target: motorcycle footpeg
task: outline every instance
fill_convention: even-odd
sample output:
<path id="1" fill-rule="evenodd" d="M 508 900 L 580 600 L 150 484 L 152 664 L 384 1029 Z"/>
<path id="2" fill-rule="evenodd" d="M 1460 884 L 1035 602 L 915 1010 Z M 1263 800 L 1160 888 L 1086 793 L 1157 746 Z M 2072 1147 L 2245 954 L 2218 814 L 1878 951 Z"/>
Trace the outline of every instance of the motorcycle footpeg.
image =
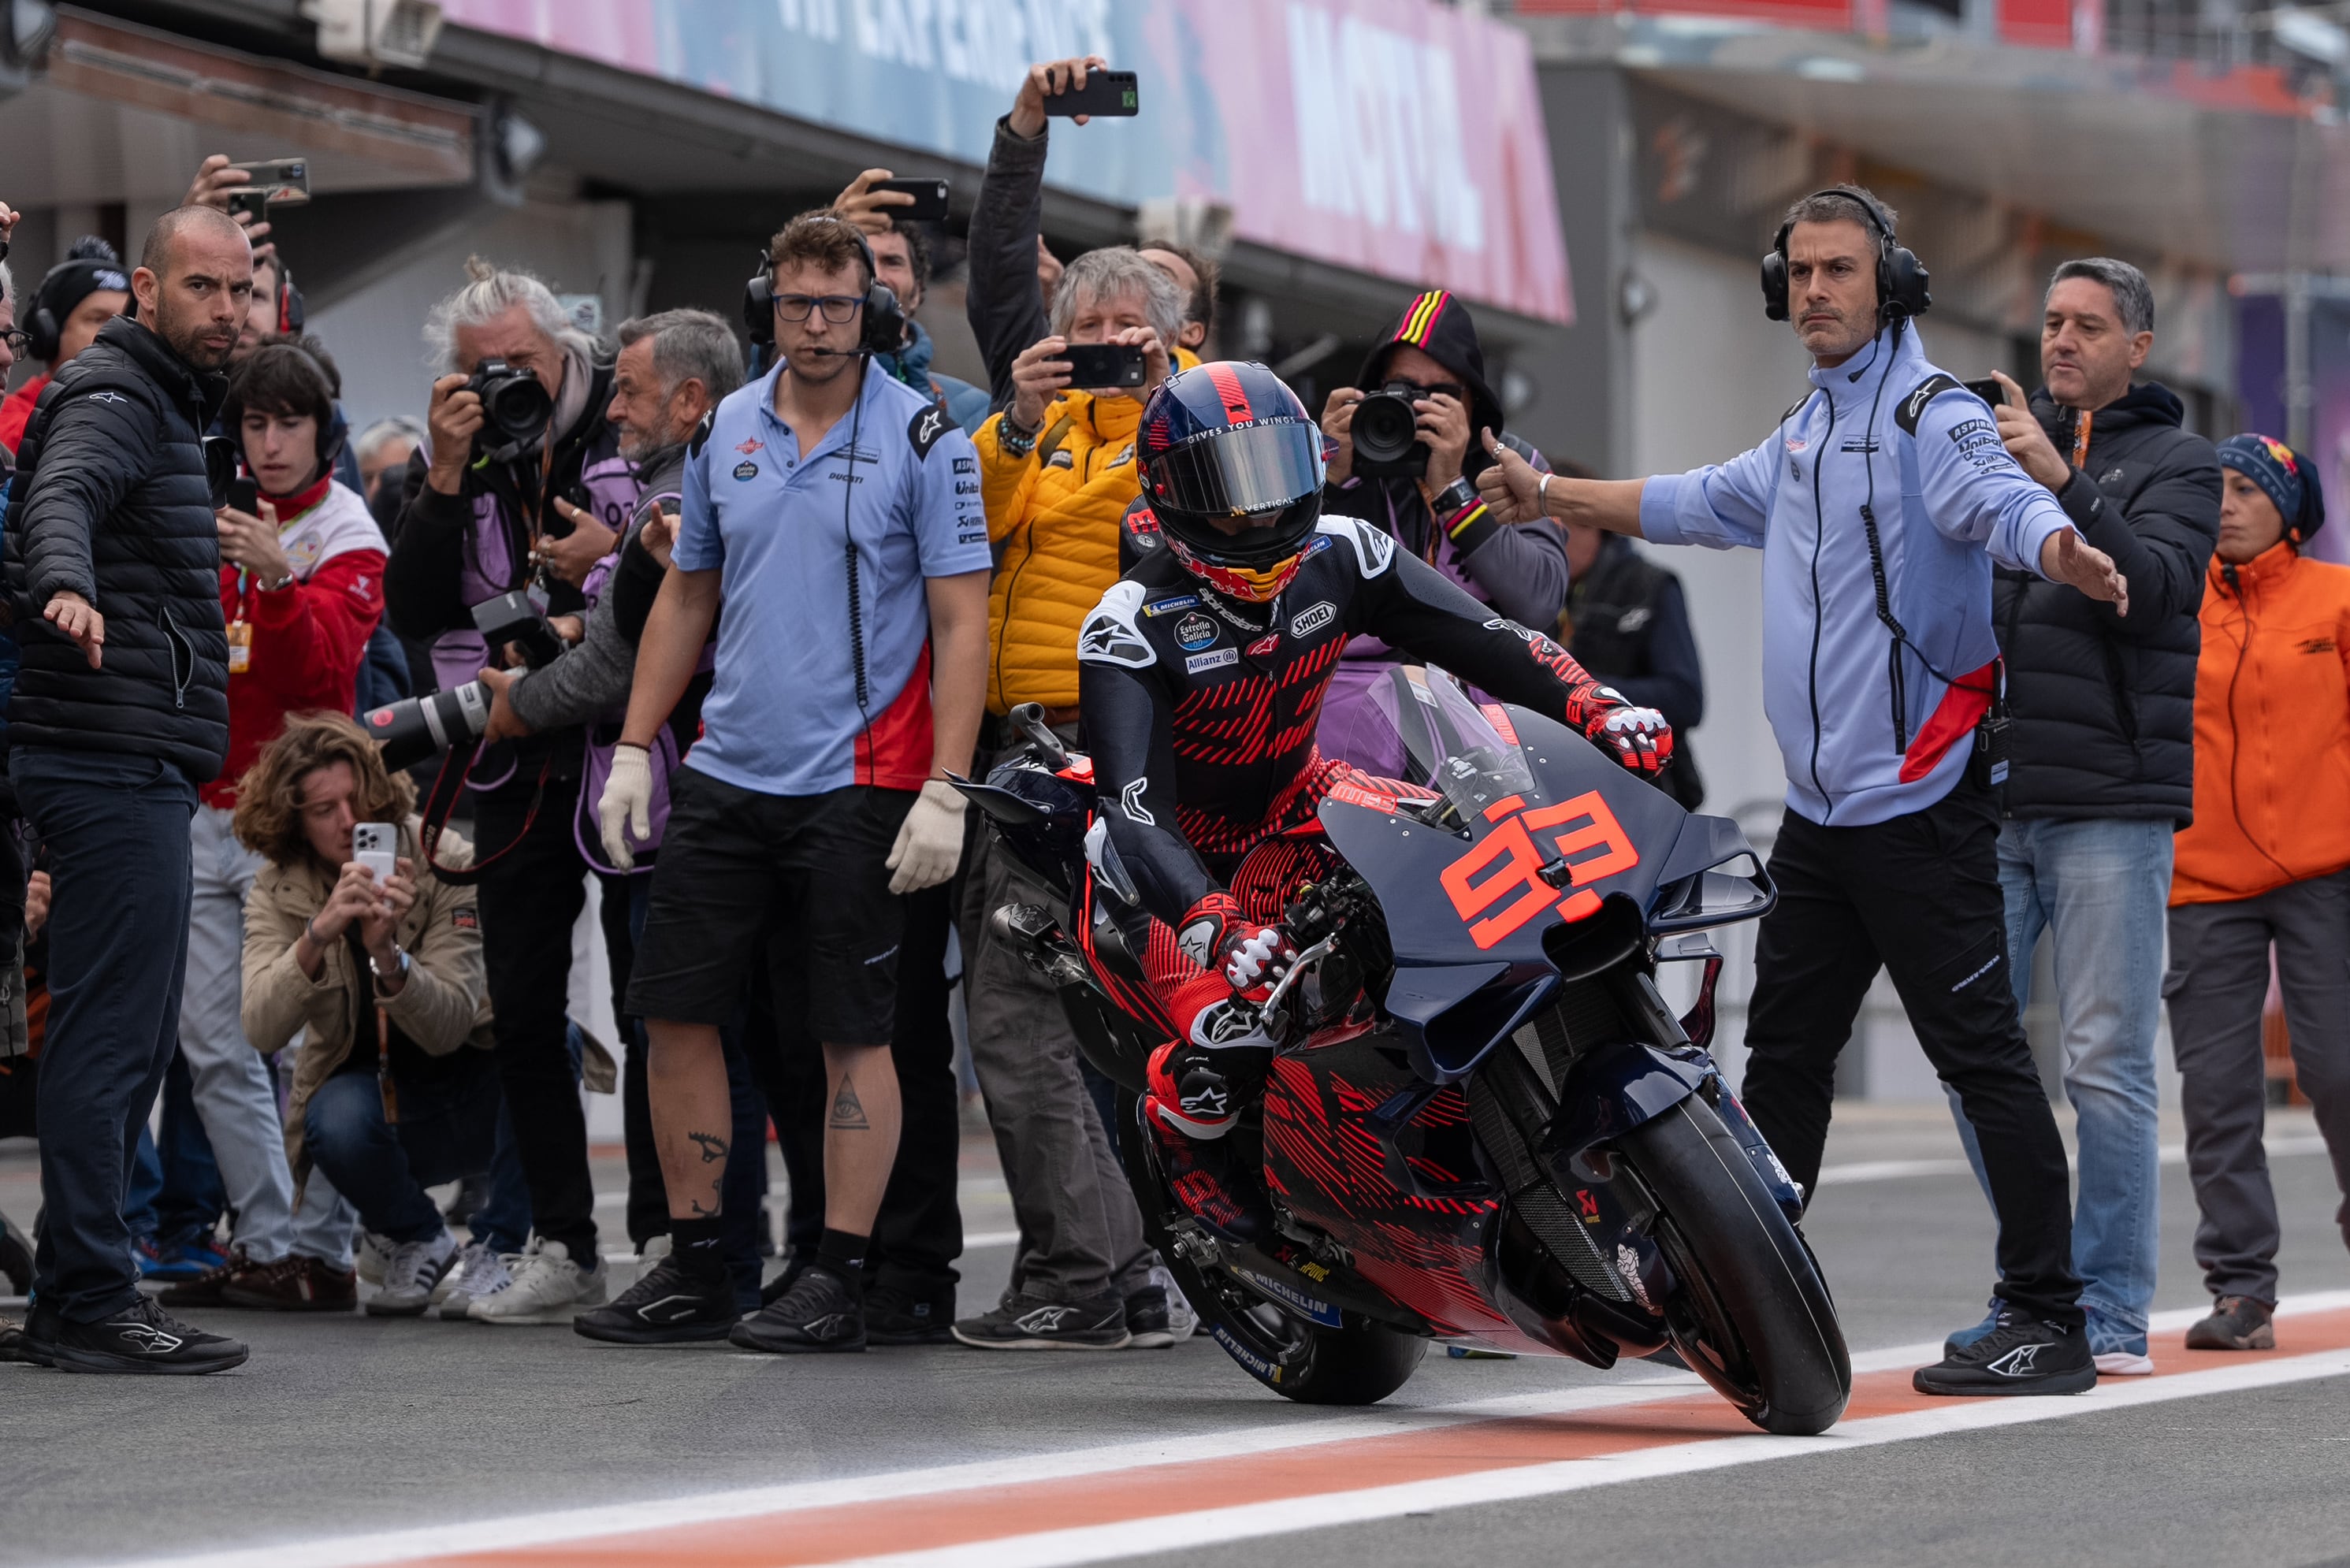
<path id="1" fill-rule="evenodd" d="M 989 918 L 989 928 L 1039 973 L 1059 981 L 1069 942 L 1050 911 L 1042 906 L 1024 902 L 1001 906 Z"/>

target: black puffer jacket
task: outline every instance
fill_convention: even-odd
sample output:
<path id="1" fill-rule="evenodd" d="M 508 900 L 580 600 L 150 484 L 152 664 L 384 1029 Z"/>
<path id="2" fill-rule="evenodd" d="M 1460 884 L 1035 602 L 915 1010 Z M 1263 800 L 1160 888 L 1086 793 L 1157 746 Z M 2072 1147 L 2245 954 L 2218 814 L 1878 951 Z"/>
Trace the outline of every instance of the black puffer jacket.
<path id="1" fill-rule="evenodd" d="M 2166 387 L 2145 382 L 2093 415 L 2087 456 L 2057 499 L 2091 544 L 2113 557 L 2128 583 L 2128 616 L 2065 587 L 2003 569 L 1996 575 L 1995 623 L 2007 666 L 2015 725 L 2006 811 L 2025 818 L 2162 817 L 2184 826 L 2192 819 L 2194 681 L 2199 649 L 2198 613 L 2217 529 L 2222 483 L 2211 444 L 2181 429 L 2182 405 Z M 2073 410 L 2056 409 L 2043 389 L 2032 394 L 2032 407 L 2059 452 L 2069 456 L 2076 435 Z"/>
<path id="2" fill-rule="evenodd" d="M 158 335 L 126 317 L 109 322 L 46 389 L 26 428 L 6 524 L 7 607 L 21 650 L 21 665 L 8 709 L 9 744 L 161 757 L 201 784 L 218 774 L 228 743 L 227 648 L 220 597 L 218 535 L 201 441 L 225 392 L 226 378 L 192 369 Z M 42 618 L 47 600 L 64 589 L 83 595 L 105 618 L 105 642 L 99 669 Z"/>

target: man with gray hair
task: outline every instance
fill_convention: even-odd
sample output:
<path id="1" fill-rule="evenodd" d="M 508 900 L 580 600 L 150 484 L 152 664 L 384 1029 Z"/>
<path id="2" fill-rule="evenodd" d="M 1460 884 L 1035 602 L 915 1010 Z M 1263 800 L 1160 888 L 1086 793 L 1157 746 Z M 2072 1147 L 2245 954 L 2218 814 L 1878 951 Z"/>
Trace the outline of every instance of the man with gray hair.
<path id="1" fill-rule="evenodd" d="M 2158 382 L 2132 380 L 2153 346 L 2154 300 L 2145 275 L 2128 263 L 2103 257 L 2066 261 L 2054 271 L 2043 310 L 2041 358 L 2044 387 L 2028 395 L 2005 375 L 1996 419 L 2003 447 L 2028 475 L 2048 488 L 2088 542 L 2112 557 L 2130 586 L 2129 612 L 2011 569 L 1996 574 L 1994 618 L 2006 664 L 2013 747 L 1998 848 L 2012 984 L 2023 1002 L 2043 932 L 2053 940 L 2065 1093 L 2078 1113 L 2078 1188 L 2072 1242 L 2092 1352 L 2104 1376 L 2148 1374 L 2147 1320 L 2156 1283 L 2158 1131 L 2155 1052 L 2175 832 L 2191 820 L 2198 613 L 2219 524 L 2222 480 L 2210 442 L 2183 429 L 2181 400 Z M 1952 1336 L 1960 1345 L 1991 1328 L 1990 1320 Z M 1961 1112 L 1958 1124 L 1980 1173 L 1972 1131 Z"/>
<path id="2" fill-rule="evenodd" d="M 577 618 L 588 606 L 582 588 L 638 506 L 641 487 L 606 410 L 615 399 L 615 368 L 536 277 L 471 258 L 466 284 L 431 311 L 424 332 L 436 369 L 425 440 L 408 466 L 385 580 L 386 616 L 401 637 L 431 646 L 431 680 L 419 670 L 419 689 L 460 687 L 501 658 L 476 632 L 472 607 L 516 589 L 542 589 L 550 618 Z M 585 1126 L 567 1039 L 566 1002 L 574 924 L 584 905 L 586 866 L 574 828 L 587 751 L 582 730 L 573 723 L 451 752 L 442 765 L 464 770 L 473 795 L 483 936 L 501 1075 L 533 1204 L 536 1233 L 525 1259 L 502 1288 L 469 1297 L 471 1316 L 494 1324 L 561 1322 L 604 1300 Z M 627 888 L 612 877 L 604 901 L 608 942 L 625 948 Z"/>

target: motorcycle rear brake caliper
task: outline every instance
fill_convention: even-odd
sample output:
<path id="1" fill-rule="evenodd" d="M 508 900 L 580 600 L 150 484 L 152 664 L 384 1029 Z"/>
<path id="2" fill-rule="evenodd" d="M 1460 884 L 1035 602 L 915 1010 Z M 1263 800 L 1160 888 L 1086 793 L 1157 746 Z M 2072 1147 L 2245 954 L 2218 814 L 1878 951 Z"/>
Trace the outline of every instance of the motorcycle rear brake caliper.
<path id="1" fill-rule="evenodd" d="M 1223 1261 L 1222 1245 L 1196 1219 L 1186 1217 L 1170 1224 L 1170 1248 L 1179 1257 L 1202 1270 L 1220 1267 Z"/>

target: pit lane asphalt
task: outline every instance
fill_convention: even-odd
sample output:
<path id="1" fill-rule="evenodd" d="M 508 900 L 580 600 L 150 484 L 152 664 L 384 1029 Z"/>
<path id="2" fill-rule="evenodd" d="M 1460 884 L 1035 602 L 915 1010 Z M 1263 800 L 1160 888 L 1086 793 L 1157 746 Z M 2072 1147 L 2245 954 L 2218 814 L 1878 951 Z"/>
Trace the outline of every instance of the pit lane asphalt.
<path id="1" fill-rule="evenodd" d="M 1295 1429 L 1335 1417 L 1263 1394 L 1204 1338 L 1170 1351 L 1036 1356 L 939 1347 L 795 1361 L 743 1355 L 723 1345 L 645 1352 L 590 1345 L 564 1330 L 221 1313 L 203 1321 L 251 1342 L 255 1359 L 239 1372 L 205 1379 L 94 1378 L 0 1366 L 0 1563 L 81 1563 L 154 1557 L 546 1511 L 1243 1428 Z M 2350 1378 L 2334 1378 L 2002 1428 L 1209 1547 L 1168 1542 L 1168 1563 L 1606 1562 L 1723 1563 L 2319 1563 L 2350 1552 Z M 1924 1341 L 1978 1315 L 1989 1272 L 1991 1221 L 1969 1177 L 1943 1170 L 1826 1186 L 1807 1221 L 1856 1350 Z M 2288 1294 L 2350 1287 L 2326 1160 L 2300 1154 L 2272 1163 L 2287 1227 L 2282 1261 Z M 1436 1354 L 1391 1404 L 1410 1408 L 1622 1381 L 1567 1362 L 1452 1360 Z M 1830 1141 L 1830 1166 L 1950 1160 L 1957 1147 L 1939 1109 L 1844 1108 Z M 2199 1302 L 2185 1171 L 2164 1167 L 2161 1308 Z M 965 1226 L 982 1236 L 1012 1227 L 982 1138 L 966 1146 Z M 1011 1254 L 993 1245 L 966 1257 L 962 1307 L 976 1311 L 1001 1288 Z M 29 1219 L 29 1152 L 0 1147 L 0 1207 Z M 2307 1116 L 2279 1113 L 2272 1139 L 2307 1140 Z M 1214 1507 L 1212 1495 L 1149 1500 L 1165 1513 Z M 598 1181 L 617 1189 L 618 1164 L 605 1161 Z"/>

